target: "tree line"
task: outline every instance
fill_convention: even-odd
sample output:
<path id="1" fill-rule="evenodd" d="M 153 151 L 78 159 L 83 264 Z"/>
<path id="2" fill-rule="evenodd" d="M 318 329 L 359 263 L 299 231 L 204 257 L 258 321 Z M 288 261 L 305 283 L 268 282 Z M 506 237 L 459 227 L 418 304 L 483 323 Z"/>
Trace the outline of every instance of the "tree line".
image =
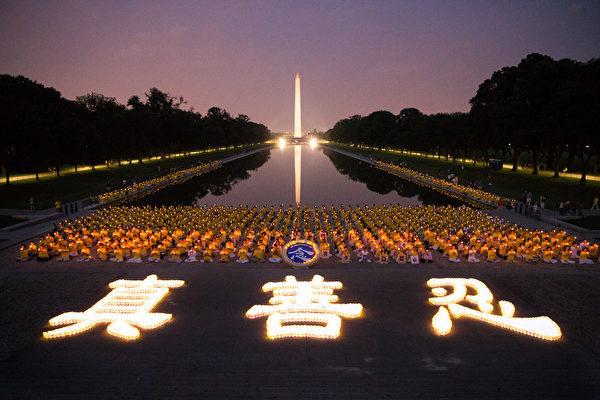
<path id="1" fill-rule="evenodd" d="M 176 97 L 152 87 L 141 100 L 138 96 L 131 96 L 126 105 L 119 104 L 114 97 L 108 97 L 98 93 L 91 93 L 77 97 L 74 101 L 63 98 L 60 92 L 53 88 L 44 86 L 23 76 L 4 75 L 0 75 L 0 118 L 2 122 L 0 154 L 0 161 L 7 183 L 11 174 L 20 173 L 35 173 L 37 179 L 39 172 L 54 171 L 59 177 L 61 168 L 66 164 L 73 165 L 77 171 L 77 166 L 129 162 L 155 156 L 167 156 L 172 153 L 181 153 L 225 146 L 258 143 L 270 139 L 270 132 L 266 126 L 250 121 L 248 116 L 241 114 L 234 118 L 224 109 L 213 107 L 203 116 L 192 109 L 186 110 L 181 107 L 186 103 L 182 97 Z"/>
<path id="2" fill-rule="evenodd" d="M 448 158 L 464 158 L 487 160 L 491 157 L 513 162 L 512 170 L 516 171 L 523 155 L 527 154 L 533 174 L 538 174 L 540 166 L 554 171 L 554 177 L 558 177 L 565 166 L 571 172 L 577 159 L 582 184 L 586 182 L 586 174 L 592 169 L 592 159 L 596 170 L 600 153 L 600 59 L 593 59 L 585 63 L 567 59 L 555 60 L 548 56 L 533 53 L 527 56 L 516 66 L 505 67 L 493 73 L 491 77 L 480 84 L 476 94 L 470 101 L 470 112 L 442 113 L 427 115 L 414 108 L 405 108 L 397 116 L 388 111 L 376 111 L 367 116 L 355 115 L 339 121 L 326 133 L 326 137 L 333 141 L 379 148 L 390 148 L 422 152 Z"/>

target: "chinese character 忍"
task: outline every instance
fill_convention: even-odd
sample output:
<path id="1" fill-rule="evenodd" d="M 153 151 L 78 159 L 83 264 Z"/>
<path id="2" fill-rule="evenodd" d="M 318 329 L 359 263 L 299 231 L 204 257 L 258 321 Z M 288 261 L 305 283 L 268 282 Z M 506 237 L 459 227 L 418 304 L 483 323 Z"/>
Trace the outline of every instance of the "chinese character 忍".
<path id="1" fill-rule="evenodd" d="M 452 327 L 452 317 L 457 319 L 462 317 L 477 320 L 482 322 L 546 340 L 558 340 L 562 335 L 560 328 L 553 320 L 546 316 L 526 318 L 514 317 L 515 307 L 511 302 L 500 300 L 498 304 L 501 315 L 492 314 L 494 310 L 492 293 L 485 284 L 476 279 L 450 278 L 441 279 L 433 278 L 426 282 L 432 290 L 433 297 L 428 300 L 433 305 L 440 306 L 438 311 L 432 319 L 432 326 L 437 335 L 445 335 L 449 333 Z M 477 307 L 477 309 L 458 304 L 463 301 Z M 452 287 L 453 292 L 449 294 L 445 287 Z M 470 288 L 475 294 L 467 294 Z"/>

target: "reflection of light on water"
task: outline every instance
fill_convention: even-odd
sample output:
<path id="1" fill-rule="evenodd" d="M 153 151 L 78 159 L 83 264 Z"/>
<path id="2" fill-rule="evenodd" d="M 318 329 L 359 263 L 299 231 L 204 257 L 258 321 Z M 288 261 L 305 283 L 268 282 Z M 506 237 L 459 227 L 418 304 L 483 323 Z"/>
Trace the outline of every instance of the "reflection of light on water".
<path id="1" fill-rule="evenodd" d="M 283 149 L 285 147 L 286 143 L 286 142 L 284 138 L 280 138 L 278 142 L 278 145 L 280 149 Z"/>
<path id="2" fill-rule="evenodd" d="M 316 148 L 317 144 L 317 139 L 315 138 L 311 138 L 309 143 L 311 148 L 312 149 Z"/>
<path id="3" fill-rule="evenodd" d="M 298 205 L 300 204 L 301 180 L 301 145 L 295 145 L 294 148 L 295 171 L 295 196 L 296 204 Z"/>

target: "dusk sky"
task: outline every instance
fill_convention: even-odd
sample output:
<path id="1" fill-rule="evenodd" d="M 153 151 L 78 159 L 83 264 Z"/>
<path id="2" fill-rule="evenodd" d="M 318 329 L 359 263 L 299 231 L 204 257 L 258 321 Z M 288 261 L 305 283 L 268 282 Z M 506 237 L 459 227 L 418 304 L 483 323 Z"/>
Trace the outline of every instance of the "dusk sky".
<path id="1" fill-rule="evenodd" d="M 98 92 L 124 103 L 133 95 L 143 96 L 152 86 L 176 96 L 183 96 L 190 107 L 203 114 L 212 106 L 224 108 L 234 116 L 245 114 L 276 132 L 293 130 L 294 77 L 297 71 L 301 75 L 303 131 L 327 130 L 339 119 L 356 114 L 366 115 L 375 110 L 388 110 L 396 114 L 403 108 L 415 107 L 426 113 L 469 111 L 469 101 L 481 83 L 500 67 L 516 64 L 529 53 L 543 53 L 556 59 L 567 58 L 583 61 L 600 57 L 600 1 L 299 1 L 20 1 L 0 2 L 0 73 L 23 75 L 58 90 L 68 99 L 91 92 Z"/>

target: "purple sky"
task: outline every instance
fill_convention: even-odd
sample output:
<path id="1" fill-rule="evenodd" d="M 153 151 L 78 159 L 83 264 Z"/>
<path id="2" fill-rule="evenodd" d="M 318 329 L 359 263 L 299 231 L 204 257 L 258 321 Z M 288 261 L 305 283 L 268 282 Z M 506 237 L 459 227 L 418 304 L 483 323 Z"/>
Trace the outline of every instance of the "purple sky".
<path id="1" fill-rule="evenodd" d="M 60 91 L 67 98 L 93 92 L 115 97 L 124 104 L 131 95 L 142 95 L 153 86 L 177 96 L 183 96 L 193 108 L 203 114 L 212 106 L 222 107 L 235 116 L 242 113 L 276 131 L 293 131 L 294 76 L 299 71 L 302 81 L 302 131 L 329 129 L 339 119 L 383 109 L 396 113 L 407 107 L 415 107 L 426 113 L 468 111 L 468 102 L 481 82 L 502 66 L 515 65 L 528 54 L 534 52 L 582 61 L 600 57 L 600 1 L 594 1 L 340 1 L 146 1 L 4 1 L 0 2 L 0 73 L 21 74 Z"/>

